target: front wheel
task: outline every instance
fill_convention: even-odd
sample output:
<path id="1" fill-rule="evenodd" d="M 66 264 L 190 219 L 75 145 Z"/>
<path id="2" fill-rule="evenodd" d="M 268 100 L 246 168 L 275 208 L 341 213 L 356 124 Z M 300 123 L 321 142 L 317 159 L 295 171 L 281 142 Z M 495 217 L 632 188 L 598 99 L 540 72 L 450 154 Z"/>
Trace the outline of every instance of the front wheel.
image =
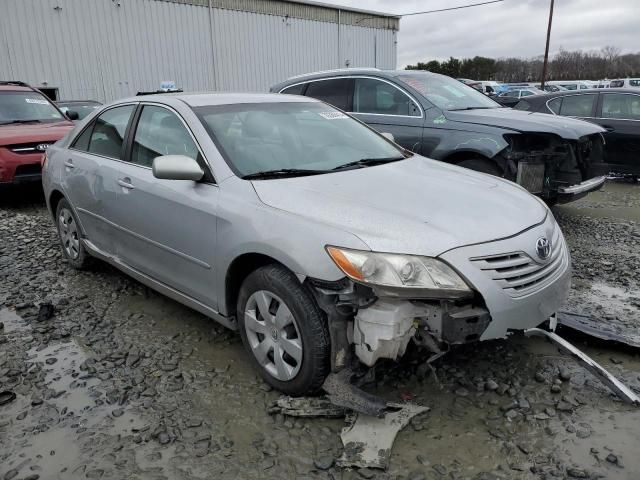
<path id="1" fill-rule="evenodd" d="M 265 381 L 279 391 L 291 395 L 303 395 L 315 393 L 321 386 L 329 372 L 330 346 L 329 334 L 325 320 L 311 293 L 303 286 L 291 272 L 278 265 L 267 265 L 256 270 L 247 277 L 240 290 L 237 307 L 237 315 L 240 332 L 244 346 L 249 353 L 253 364 L 257 367 Z"/>

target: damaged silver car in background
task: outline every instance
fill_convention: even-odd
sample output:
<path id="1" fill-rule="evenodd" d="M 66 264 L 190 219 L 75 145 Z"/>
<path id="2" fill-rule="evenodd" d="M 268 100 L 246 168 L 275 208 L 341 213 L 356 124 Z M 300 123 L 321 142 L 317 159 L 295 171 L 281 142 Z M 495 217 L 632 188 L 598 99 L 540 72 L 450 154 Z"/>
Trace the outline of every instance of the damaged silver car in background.
<path id="1" fill-rule="evenodd" d="M 544 202 L 510 181 L 412 154 L 352 117 L 322 102 L 297 96 L 244 94 L 174 94 L 132 98 L 106 106 L 81 123 L 73 133 L 48 150 L 44 168 L 44 190 L 68 263 L 81 269 L 92 256 L 109 262 L 140 281 L 238 331 L 252 360 L 268 383 L 287 394 L 301 395 L 318 391 L 329 374 L 349 367 L 356 359 L 370 367 L 381 359 L 399 359 L 412 341 L 428 350 L 427 356 L 439 355 L 453 345 L 506 337 L 511 332 L 534 328 L 554 315 L 567 296 L 570 282 L 570 258 L 561 230 Z"/>

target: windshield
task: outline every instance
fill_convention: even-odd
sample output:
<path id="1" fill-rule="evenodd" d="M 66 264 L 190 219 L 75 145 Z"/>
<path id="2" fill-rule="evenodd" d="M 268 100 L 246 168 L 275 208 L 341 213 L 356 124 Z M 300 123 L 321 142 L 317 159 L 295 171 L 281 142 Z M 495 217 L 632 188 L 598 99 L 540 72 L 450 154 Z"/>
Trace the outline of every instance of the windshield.
<path id="1" fill-rule="evenodd" d="M 296 102 L 285 103 L 238 104 L 200 107 L 194 109 L 233 170 L 241 177 L 268 171 L 301 170 L 317 173 L 325 173 L 354 162 L 396 160 L 405 158 L 404 152 L 362 124 L 336 109 L 324 103 Z"/>
<path id="2" fill-rule="evenodd" d="M 2 91 L 0 94 L 0 124 L 8 124 L 14 122 L 25 122 L 29 121 L 38 122 L 54 122 L 64 120 L 62 115 L 41 93 L 30 91 Z"/>
<path id="3" fill-rule="evenodd" d="M 61 111 L 66 114 L 69 111 L 74 111 L 78 113 L 78 120 L 82 120 L 96 109 L 102 105 L 96 103 L 92 103 L 80 104 L 77 103 L 73 104 L 67 104 L 59 103 L 58 105 Z"/>
<path id="4" fill-rule="evenodd" d="M 501 106 L 482 93 L 452 78 L 440 75 L 421 73 L 407 73 L 395 77 L 400 81 L 412 87 L 425 96 L 431 103 L 444 110 L 457 110 L 487 108 L 501 108 Z"/>

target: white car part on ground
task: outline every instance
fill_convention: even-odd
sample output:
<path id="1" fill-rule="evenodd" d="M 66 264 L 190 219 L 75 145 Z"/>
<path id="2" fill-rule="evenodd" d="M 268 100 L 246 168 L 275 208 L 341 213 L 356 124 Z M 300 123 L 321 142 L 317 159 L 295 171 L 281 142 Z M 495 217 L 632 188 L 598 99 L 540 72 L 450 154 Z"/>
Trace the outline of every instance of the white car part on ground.
<path id="1" fill-rule="evenodd" d="M 427 412 L 430 408 L 411 404 L 401 404 L 389 403 L 388 407 L 396 411 L 390 411 L 382 418 L 359 414 L 347 415 L 347 426 L 342 430 L 341 439 L 344 446 L 344 453 L 337 461 L 337 465 L 343 467 L 373 468 L 388 469 L 393 444 L 396 436 L 416 415 Z"/>

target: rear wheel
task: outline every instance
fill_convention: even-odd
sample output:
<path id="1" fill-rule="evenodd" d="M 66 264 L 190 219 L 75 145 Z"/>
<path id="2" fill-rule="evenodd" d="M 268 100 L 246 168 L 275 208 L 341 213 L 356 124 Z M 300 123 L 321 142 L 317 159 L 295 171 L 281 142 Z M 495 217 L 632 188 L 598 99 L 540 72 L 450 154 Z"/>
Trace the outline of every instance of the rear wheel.
<path id="1" fill-rule="evenodd" d="M 330 345 L 328 329 L 323 316 L 312 295 L 297 279 L 291 272 L 278 265 L 267 265 L 256 270 L 247 277 L 240 290 L 237 307 L 237 315 L 242 341 L 251 358 L 252 362 L 259 370 L 266 382 L 281 392 L 291 395 L 302 395 L 314 393 L 320 388 L 329 371 Z"/>
<path id="2" fill-rule="evenodd" d="M 56 210 L 56 224 L 63 254 L 71 266 L 77 269 L 81 269 L 86 267 L 90 258 L 86 251 L 82 242 L 80 227 L 70 205 L 65 199 L 61 199 L 58 204 Z"/>
<path id="3" fill-rule="evenodd" d="M 494 162 L 490 160 L 481 158 L 471 158 L 460 162 L 456 165 L 476 171 L 500 177 L 502 177 L 503 173 L 499 166 Z"/>

